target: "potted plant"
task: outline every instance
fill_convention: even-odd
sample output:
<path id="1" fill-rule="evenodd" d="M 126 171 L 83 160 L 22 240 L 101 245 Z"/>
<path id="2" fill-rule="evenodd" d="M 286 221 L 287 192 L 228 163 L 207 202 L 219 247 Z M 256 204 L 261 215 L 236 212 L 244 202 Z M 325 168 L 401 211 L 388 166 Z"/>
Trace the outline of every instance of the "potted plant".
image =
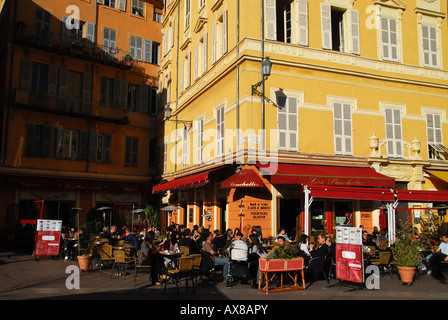
<path id="1" fill-rule="evenodd" d="M 101 227 L 101 217 L 97 215 L 95 209 L 91 209 L 87 216 L 86 223 L 78 228 L 78 256 L 77 256 L 79 267 L 81 271 L 86 271 L 90 269 L 93 252 L 93 245 L 92 243 L 96 235 L 100 233 Z"/>
<path id="2" fill-rule="evenodd" d="M 407 221 L 400 221 L 399 227 L 396 231 L 396 237 L 395 242 L 392 247 L 394 257 L 400 277 L 400 282 L 401 284 L 405 283 L 409 285 L 413 284 L 413 279 L 416 267 L 421 261 L 421 248 L 427 245 L 427 240 L 424 236 L 422 239 L 418 240 L 414 238 L 411 227 Z"/>
<path id="3" fill-rule="evenodd" d="M 153 206 L 149 205 L 147 205 L 145 209 L 145 216 L 146 218 L 149 222 L 149 226 L 158 226 L 159 222 L 159 211 L 154 208 Z"/>
<path id="4" fill-rule="evenodd" d="M 123 60 L 123 63 L 128 66 L 130 66 L 132 63 L 134 59 L 133 58 L 130 54 L 126 54 Z"/>

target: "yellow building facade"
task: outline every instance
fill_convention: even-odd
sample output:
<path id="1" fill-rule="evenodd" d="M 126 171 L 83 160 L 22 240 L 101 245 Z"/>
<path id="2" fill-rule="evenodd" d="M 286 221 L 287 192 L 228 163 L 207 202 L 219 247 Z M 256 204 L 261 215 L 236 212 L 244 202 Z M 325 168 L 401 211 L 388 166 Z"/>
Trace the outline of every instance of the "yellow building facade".
<path id="1" fill-rule="evenodd" d="M 162 25 L 163 37 L 160 78 L 163 105 L 171 110 L 171 117 L 165 118 L 163 164 L 163 181 L 153 192 L 166 194 L 162 202 L 179 205 L 180 209 L 169 216 L 177 223 L 204 225 L 212 229 L 241 228 L 249 232 L 254 226 L 262 226 L 263 236 L 275 236 L 280 227 L 286 227 L 289 234 L 332 232 L 337 225 L 363 225 L 370 233 L 374 226 L 388 228 L 393 221 L 383 217 L 386 202 L 395 203 L 394 211 L 397 218 L 409 217 L 416 224 L 420 218 L 419 211 L 407 208 L 424 208 L 443 204 L 448 166 L 446 158 L 448 91 L 448 43 L 447 2 L 438 0 L 378 1 L 329 0 L 323 1 L 291 0 L 172 0 L 165 3 Z M 391 190 L 439 190 L 442 198 L 431 203 L 425 196 L 401 201 Z M 251 187 L 241 180 L 233 187 L 224 181 L 234 173 L 252 169 L 260 178 L 260 187 Z M 393 193 L 392 201 L 373 196 L 362 199 L 357 188 L 383 189 Z M 338 190 L 328 197 L 313 195 L 313 184 L 352 189 Z M 267 56 L 272 64 L 270 76 L 262 78 L 261 63 Z M 347 168 L 354 178 L 347 181 Z M 369 167 L 371 175 L 360 172 Z M 325 168 L 327 174 L 318 173 Z"/>

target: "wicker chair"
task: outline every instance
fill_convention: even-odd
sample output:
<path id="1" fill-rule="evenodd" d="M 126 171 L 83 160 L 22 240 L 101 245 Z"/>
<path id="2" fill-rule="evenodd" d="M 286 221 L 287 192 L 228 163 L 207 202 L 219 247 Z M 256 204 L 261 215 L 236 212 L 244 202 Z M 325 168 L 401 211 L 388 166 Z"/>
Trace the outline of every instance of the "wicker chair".
<path id="1" fill-rule="evenodd" d="M 135 263 L 135 259 L 136 258 L 131 255 L 130 250 L 114 250 L 114 261 L 112 267 L 111 278 L 112 278 L 115 265 L 117 265 L 120 270 L 123 265 L 125 266 L 124 275 L 123 279 L 125 279 L 128 265 L 134 263 Z"/>
<path id="2" fill-rule="evenodd" d="M 177 293 L 179 293 L 179 279 L 183 277 L 185 278 L 186 282 L 186 287 L 188 287 L 188 277 L 190 277 L 192 283 L 193 291 L 194 293 L 194 288 L 193 271 L 192 266 L 193 268 L 193 258 L 191 257 L 183 257 L 178 260 L 178 267 L 175 269 L 168 270 L 168 272 L 175 280 Z M 164 290 L 166 290 L 166 286 L 167 282 L 165 282 L 164 286 Z"/>
<path id="3" fill-rule="evenodd" d="M 104 264 L 108 262 L 113 263 L 114 261 L 112 246 L 108 244 L 105 244 L 100 247 L 100 259 L 101 259 L 99 264 L 100 268 L 100 276 L 102 273 L 102 269 L 104 266 Z"/>

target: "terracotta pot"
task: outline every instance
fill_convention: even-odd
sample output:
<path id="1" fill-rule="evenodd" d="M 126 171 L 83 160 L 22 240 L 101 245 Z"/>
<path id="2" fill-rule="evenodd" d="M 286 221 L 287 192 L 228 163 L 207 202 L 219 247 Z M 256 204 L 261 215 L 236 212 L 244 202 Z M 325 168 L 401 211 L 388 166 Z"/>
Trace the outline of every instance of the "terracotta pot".
<path id="1" fill-rule="evenodd" d="M 86 271 L 90 270 L 91 266 L 91 262 L 92 256 L 90 255 L 83 255 L 81 256 L 77 256 L 78 260 L 79 267 L 81 271 Z"/>
<path id="2" fill-rule="evenodd" d="M 407 267 L 397 266 L 400 277 L 400 281 L 401 283 L 412 284 L 415 271 L 415 267 Z"/>

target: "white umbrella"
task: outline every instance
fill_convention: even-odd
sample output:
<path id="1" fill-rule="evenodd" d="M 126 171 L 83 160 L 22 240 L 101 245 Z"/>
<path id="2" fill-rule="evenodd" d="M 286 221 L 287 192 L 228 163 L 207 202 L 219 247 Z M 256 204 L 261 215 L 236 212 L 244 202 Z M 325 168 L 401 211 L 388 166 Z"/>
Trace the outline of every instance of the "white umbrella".
<path id="1" fill-rule="evenodd" d="M 176 206 L 169 206 L 162 208 L 159 210 L 164 211 L 172 211 L 180 209 L 180 207 Z"/>

